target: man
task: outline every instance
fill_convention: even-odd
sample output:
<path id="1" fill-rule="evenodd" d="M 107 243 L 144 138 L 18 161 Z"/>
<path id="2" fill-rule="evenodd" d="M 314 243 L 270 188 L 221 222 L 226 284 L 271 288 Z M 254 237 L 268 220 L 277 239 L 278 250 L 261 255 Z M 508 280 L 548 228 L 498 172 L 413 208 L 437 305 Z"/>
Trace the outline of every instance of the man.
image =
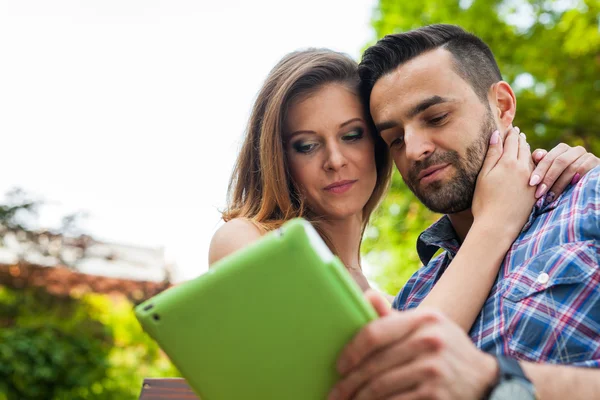
<path id="1" fill-rule="evenodd" d="M 364 95 L 379 133 L 389 146 L 396 165 L 408 186 L 426 206 L 446 215 L 420 236 L 417 248 L 424 265 L 409 281 L 394 301 L 394 307 L 405 312 L 389 311 L 378 297 L 370 295 L 370 299 L 382 317 L 362 330 L 344 350 L 337 364 L 343 380 L 332 390 L 331 399 L 419 399 L 423 398 L 456 399 L 531 399 L 600 398 L 600 371 L 583 367 L 600 367 L 600 271 L 597 264 L 600 253 L 600 168 L 595 168 L 556 199 L 543 186 L 537 194 L 539 199 L 521 233 L 507 254 L 497 280 L 468 337 L 446 317 L 430 311 L 413 310 L 430 291 L 460 247 L 472 224 L 471 204 L 476 178 L 482 167 L 487 146 L 497 150 L 503 138 L 489 136 L 494 126 L 503 133 L 511 126 L 517 108 L 513 90 L 503 81 L 491 51 L 481 40 L 458 27 L 447 25 L 433 25 L 401 34 L 389 35 L 367 50 L 359 67 Z M 598 161 L 583 158 L 579 164 Z M 440 247 L 444 253 L 433 258 Z"/>

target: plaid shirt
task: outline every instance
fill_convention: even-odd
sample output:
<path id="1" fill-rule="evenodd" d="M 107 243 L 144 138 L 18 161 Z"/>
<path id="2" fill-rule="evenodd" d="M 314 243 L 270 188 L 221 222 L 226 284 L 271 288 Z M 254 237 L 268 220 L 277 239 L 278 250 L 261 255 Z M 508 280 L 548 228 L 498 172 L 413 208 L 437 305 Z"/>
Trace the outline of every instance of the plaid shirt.
<path id="1" fill-rule="evenodd" d="M 524 228 L 506 255 L 490 294 L 470 331 L 471 338 L 478 348 L 490 353 L 507 355 L 517 359 L 539 362 L 557 363 L 600 368 L 600 166 L 584 176 L 579 183 L 570 187 L 553 202 L 548 203 L 542 198 L 535 206 Z M 417 245 L 417 251 L 424 265 L 410 278 L 393 303 L 394 309 L 405 310 L 418 306 L 441 276 L 461 246 L 448 217 L 445 216 L 420 235 Z M 438 257 L 431 259 L 440 248 L 444 250 Z"/>

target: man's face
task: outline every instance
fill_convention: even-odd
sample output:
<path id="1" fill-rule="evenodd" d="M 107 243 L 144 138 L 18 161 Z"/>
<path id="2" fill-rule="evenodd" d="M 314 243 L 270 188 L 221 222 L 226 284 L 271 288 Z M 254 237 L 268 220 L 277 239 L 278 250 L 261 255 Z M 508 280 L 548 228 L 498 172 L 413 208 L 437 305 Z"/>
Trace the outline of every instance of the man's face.
<path id="1" fill-rule="evenodd" d="M 470 209 L 477 177 L 481 168 L 492 132 L 497 128 L 491 113 L 488 101 L 484 104 L 474 91 L 469 83 L 454 71 L 451 53 L 443 49 L 436 49 L 414 58 L 378 80 L 373 89 L 370 100 L 370 111 L 381 136 L 390 148 L 393 159 L 405 182 L 413 192 L 427 207 L 436 212 L 450 214 Z"/>

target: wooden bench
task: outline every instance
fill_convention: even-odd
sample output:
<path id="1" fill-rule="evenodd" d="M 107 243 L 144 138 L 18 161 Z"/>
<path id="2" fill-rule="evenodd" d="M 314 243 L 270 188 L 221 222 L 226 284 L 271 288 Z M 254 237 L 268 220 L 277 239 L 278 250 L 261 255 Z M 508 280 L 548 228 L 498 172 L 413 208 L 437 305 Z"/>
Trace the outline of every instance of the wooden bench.
<path id="1" fill-rule="evenodd" d="M 188 385 L 184 379 L 180 378 L 145 378 L 143 384 L 139 400 L 200 400 Z"/>

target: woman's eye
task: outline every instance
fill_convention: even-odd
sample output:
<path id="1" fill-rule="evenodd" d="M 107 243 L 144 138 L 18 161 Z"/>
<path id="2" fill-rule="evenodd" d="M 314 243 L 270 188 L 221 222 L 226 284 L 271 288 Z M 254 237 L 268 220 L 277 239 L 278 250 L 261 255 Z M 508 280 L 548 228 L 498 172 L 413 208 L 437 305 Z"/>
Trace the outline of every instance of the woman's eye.
<path id="1" fill-rule="evenodd" d="M 343 138 L 344 141 L 355 141 L 360 139 L 363 137 L 364 133 L 363 129 L 359 128 L 358 128 L 344 135 Z"/>
<path id="2" fill-rule="evenodd" d="M 316 143 L 311 143 L 297 142 L 292 145 L 295 151 L 299 153 L 306 154 L 311 152 L 316 147 Z"/>
<path id="3" fill-rule="evenodd" d="M 429 120 L 429 123 L 433 125 L 439 125 L 447 118 L 448 114 L 443 114 L 443 115 L 433 118 Z"/>

